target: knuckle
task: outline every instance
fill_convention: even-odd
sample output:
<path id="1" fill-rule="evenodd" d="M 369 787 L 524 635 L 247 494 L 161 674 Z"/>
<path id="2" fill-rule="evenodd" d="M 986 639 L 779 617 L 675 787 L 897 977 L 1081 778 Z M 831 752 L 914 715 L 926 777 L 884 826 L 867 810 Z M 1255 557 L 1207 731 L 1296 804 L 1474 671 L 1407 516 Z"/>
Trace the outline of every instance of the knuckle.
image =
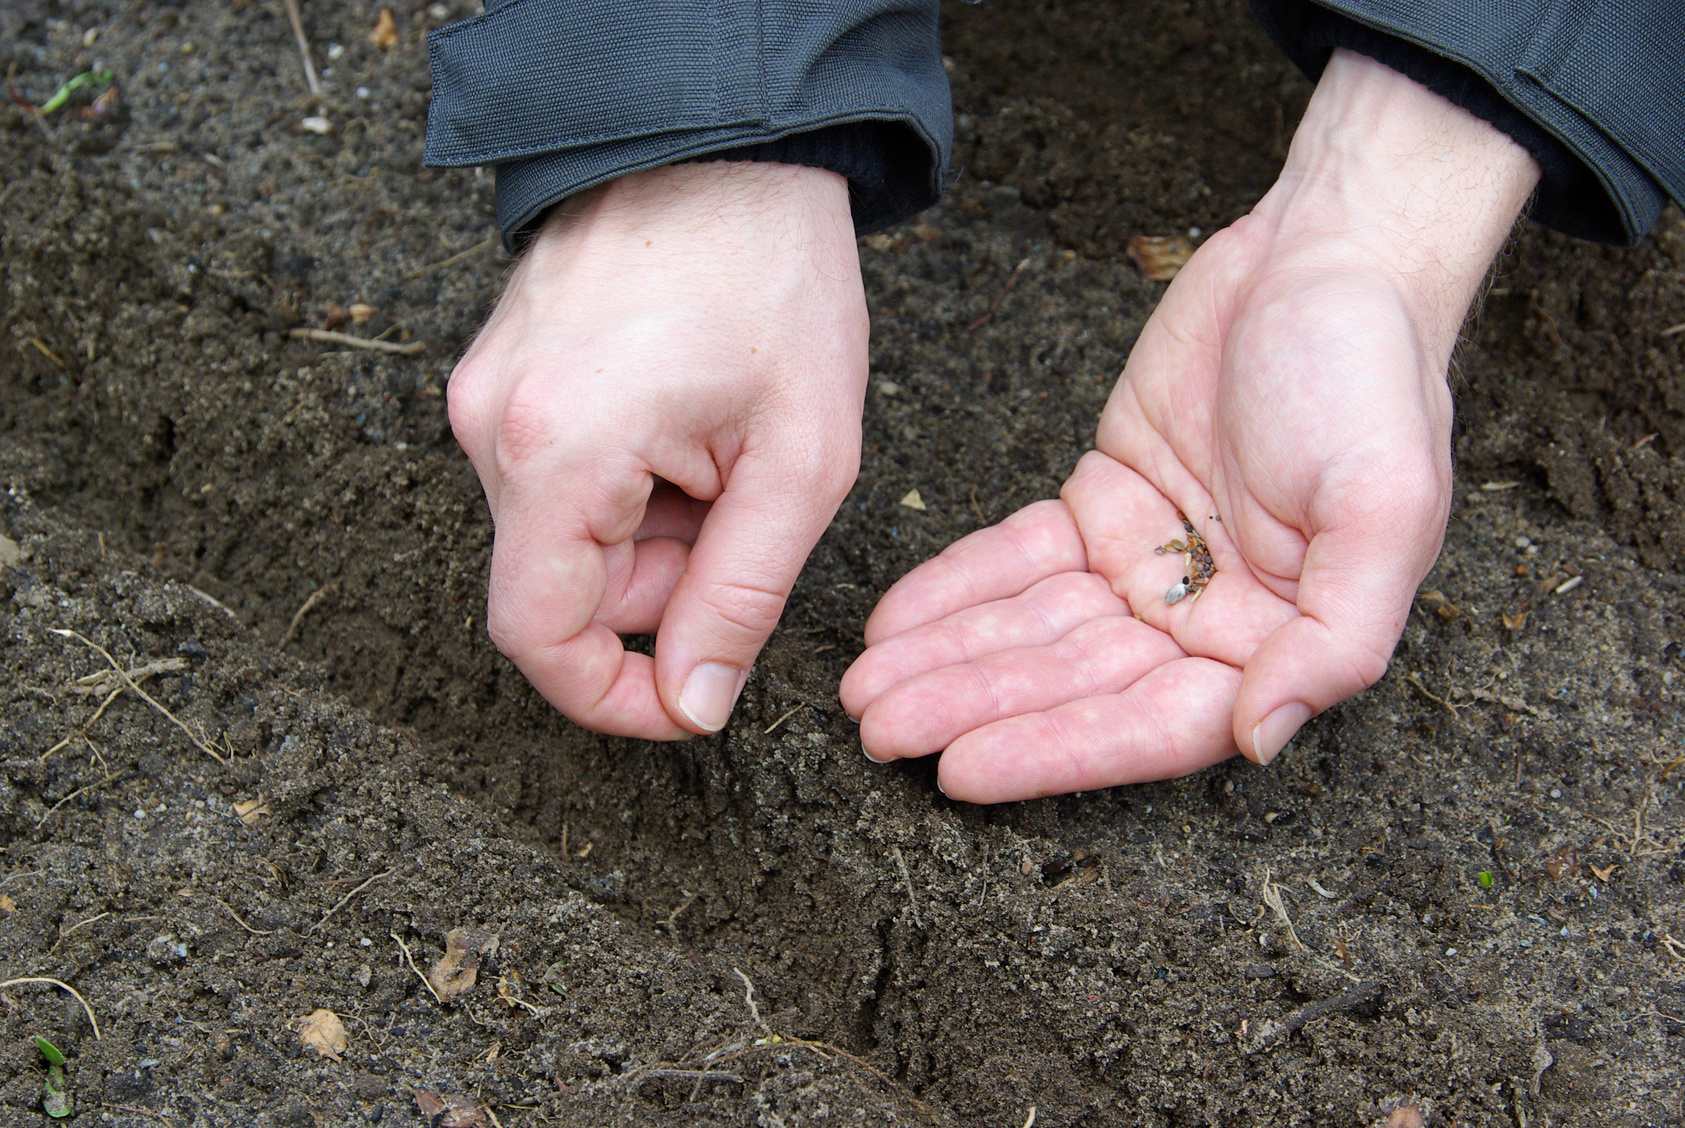
<path id="1" fill-rule="evenodd" d="M 703 596 L 703 602 L 718 619 L 747 635 L 758 637 L 769 635 L 781 616 L 788 594 L 771 587 L 761 587 L 740 581 L 714 584 Z"/>
<path id="2" fill-rule="evenodd" d="M 551 404 L 530 394 L 518 389 L 504 402 L 493 433 L 493 453 L 498 474 L 505 477 L 515 474 L 538 457 L 553 443 L 556 433 L 556 416 Z"/>

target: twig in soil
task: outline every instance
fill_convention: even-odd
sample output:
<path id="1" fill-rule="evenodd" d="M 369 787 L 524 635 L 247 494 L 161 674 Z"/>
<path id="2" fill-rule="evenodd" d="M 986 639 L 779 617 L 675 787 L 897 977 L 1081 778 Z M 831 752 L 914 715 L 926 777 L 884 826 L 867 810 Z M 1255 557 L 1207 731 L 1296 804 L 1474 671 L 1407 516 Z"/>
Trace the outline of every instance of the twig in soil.
<path id="1" fill-rule="evenodd" d="M 41 353 L 60 370 L 68 375 L 75 375 L 69 365 L 49 348 L 40 337 L 31 337 L 28 342 Z"/>
<path id="2" fill-rule="evenodd" d="M 318 931 L 339 911 L 355 897 L 377 881 L 387 877 L 396 871 L 394 867 L 370 877 L 354 888 L 348 893 L 315 924 L 305 931 L 307 935 Z"/>
<path id="3" fill-rule="evenodd" d="M 1027 257 L 1018 263 L 984 313 L 968 325 L 968 332 L 975 332 L 990 321 L 1022 273 L 1031 262 L 1031 258 Z"/>
<path id="4" fill-rule="evenodd" d="M 46 811 L 37 824 L 38 831 L 50 816 L 67 803 L 81 795 L 100 787 L 118 778 L 114 775 L 108 774 L 102 779 L 78 789 L 65 796 Z"/>
<path id="5" fill-rule="evenodd" d="M 498 236 L 494 235 L 476 244 L 441 261 L 423 267 L 409 276 L 409 280 L 419 279 L 430 273 L 448 268 L 466 259 L 487 248 L 491 247 L 498 242 Z"/>
<path id="6" fill-rule="evenodd" d="M 676 935 L 677 918 L 693 905 L 698 899 L 698 894 L 688 893 L 685 898 L 668 916 L 664 921 L 664 925 L 669 936 Z"/>
<path id="7" fill-rule="evenodd" d="M 319 99 L 324 96 L 312 61 L 309 42 L 303 27 L 302 21 L 296 0 L 282 0 L 299 49 L 307 82 L 311 95 Z"/>
<path id="8" fill-rule="evenodd" d="M 734 967 L 734 971 L 744 984 L 745 988 L 745 1004 L 754 1022 L 768 1039 L 773 1038 L 773 1033 L 761 1015 L 754 999 L 754 987 L 752 982 L 749 978 L 741 969 Z"/>
<path id="9" fill-rule="evenodd" d="M 1429 691 L 1416 673 L 1412 672 L 1406 675 L 1405 680 L 1427 699 L 1447 710 L 1454 718 L 1458 717 L 1457 707 L 1448 700 Z"/>
<path id="10" fill-rule="evenodd" d="M 227 759 L 197 737 L 189 728 L 164 706 L 144 691 L 112 657 L 106 650 L 74 630 L 49 628 L 50 632 L 63 637 L 74 637 L 101 655 L 124 682 L 126 688 L 134 692 L 179 728 L 194 745 L 225 767 L 229 764 Z"/>
<path id="11" fill-rule="evenodd" d="M 1291 1035 L 1310 1022 L 1328 1014 L 1355 1009 L 1377 999 L 1384 989 L 1384 982 L 1376 980 L 1363 983 L 1342 994 L 1308 1006 L 1279 1022 L 1268 1020 L 1260 1023 L 1257 1034 L 1250 1045 L 1242 1050 L 1248 1055 L 1256 1053 L 1270 1045 Z"/>
<path id="12" fill-rule="evenodd" d="M 417 341 L 406 344 L 396 344 L 391 342 L 357 337 L 335 331 L 312 328 L 294 328 L 287 333 L 291 338 L 343 345 L 348 347 L 409 356 L 418 355 L 427 347 L 425 342 Z"/>
<path id="13" fill-rule="evenodd" d="M 907 888 L 913 921 L 922 932 L 924 928 L 920 915 L 913 883 L 908 867 L 898 845 L 892 844 L 890 848 L 892 854 L 897 862 Z"/>
<path id="14" fill-rule="evenodd" d="M 96 922 L 112 915 L 111 911 L 107 911 L 79 922 L 61 931 L 57 940 L 49 951 L 49 956 L 55 953 L 67 938 L 76 931 L 85 926 Z"/>
<path id="15" fill-rule="evenodd" d="M 772 723 L 768 728 L 764 730 L 763 735 L 769 735 L 782 724 L 805 706 L 805 702 L 797 705 L 789 710 Z"/>
<path id="16" fill-rule="evenodd" d="M 184 585 L 189 592 L 209 605 L 223 613 L 234 622 L 239 625 L 243 625 L 235 612 L 220 601 L 206 592 L 191 585 Z"/>
<path id="17" fill-rule="evenodd" d="M 1028 1110 L 1026 1121 L 1024 1123 L 1023 1128 L 1033 1128 L 1037 1115 L 1037 1111 L 1036 1106 L 1031 1105 Z"/>
<path id="18" fill-rule="evenodd" d="M 321 600 L 337 587 L 337 583 L 330 583 L 315 590 L 297 610 L 292 618 L 280 644 L 282 648 L 288 645 L 295 635 L 304 618 L 317 604 Z"/>
<path id="19" fill-rule="evenodd" d="M 21 984 L 49 984 L 61 988 L 73 995 L 82 1006 L 89 1020 L 96 1041 L 101 1039 L 97 1021 L 91 1007 L 76 989 L 58 979 L 46 977 L 19 977 L 0 982 L 0 989 Z"/>
<path id="20" fill-rule="evenodd" d="M 245 931 L 254 935 L 273 935 L 276 930 L 258 930 L 249 925 L 228 903 L 220 898 L 213 897 Z"/>
<path id="21" fill-rule="evenodd" d="M 1660 336 L 1667 337 L 1685 333 L 1685 323 L 1680 323 L 1661 331 Z"/>
<path id="22" fill-rule="evenodd" d="M 444 1001 L 424 974 L 419 970 L 407 945 L 396 933 L 389 933 L 390 937 L 399 945 L 407 962 L 411 969 L 423 983 L 436 1002 L 443 1006 Z"/>
<path id="23" fill-rule="evenodd" d="M 1299 938 L 1286 909 L 1279 886 L 1270 880 L 1270 870 L 1266 868 L 1262 884 L 1262 898 L 1264 903 L 1277 917 L 1286 929 L 1289 936 L 1297 949 L 1303 953 L 1309 950 Z"/>

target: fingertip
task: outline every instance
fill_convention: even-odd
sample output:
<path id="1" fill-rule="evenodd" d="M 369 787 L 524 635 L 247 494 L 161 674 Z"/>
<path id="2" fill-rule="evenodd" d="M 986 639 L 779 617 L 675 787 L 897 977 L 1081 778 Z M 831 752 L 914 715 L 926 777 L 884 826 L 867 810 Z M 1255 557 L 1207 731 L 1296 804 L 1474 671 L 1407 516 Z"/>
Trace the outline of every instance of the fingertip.
<path id="1" fill-rule="evenodd" d="M 1236 741 L 1257 764 L 1267 766 L 1279 755 L 1314 714 L 1310 706 L 1302 702 L 1292 701 L 1276 708 L 1252 728 L 1249 740 Z"/>
<path id="2" fill-rule="evenodd" d="M 702 734 L 716 733 L 725 727 L 747 680 L 747 671 L 725 663 L 705 661 L 697 664 L 687 676 L 677 699 L 678 706 L 684 717 Z"/>

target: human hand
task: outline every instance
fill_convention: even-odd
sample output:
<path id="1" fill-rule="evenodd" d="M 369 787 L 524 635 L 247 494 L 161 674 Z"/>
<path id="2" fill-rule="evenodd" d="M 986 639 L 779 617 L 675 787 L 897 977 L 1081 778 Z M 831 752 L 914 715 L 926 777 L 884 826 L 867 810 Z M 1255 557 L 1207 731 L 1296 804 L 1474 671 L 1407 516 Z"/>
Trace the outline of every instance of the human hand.
<path id="1" fill-rule="evenodd" d="M 489 635 L 546 699 L 574 721 L 597 731 L 649 739 L 677 739 L 722 728 L 804 562 L 857 476 L 867 361 L 867 317 L 845 179 L 830 172 L 774 164 L 703 163 L 631 174 L 574 198 L 553 213 L 514 272 L 502 299 L 449 381 L 449 410 L 454 433 L 480 475 L 496 526 L 487 611 Z M 625 651 L 617 634 L 657 633 L 654 658 Z"/>
<path id="2" fill-rule="evenodd" d="M 1465 310 L 1539 174 L 1532 158 L 1504 135 L 1378 63 L 1341 50 L 1326 69 L 1278 182 L 1253 213 L 1204 243 L 1173 282 L 1142 332 L 1100 421 L 1096 450 L 1085 455 L 1055 501 L 1041 502 L 958 542 L 905 577 L 885 594 L 866 626 L 867 649 L 843 678 L 841 697 L 876 760 L 943 752 L 938 781 L 948 796 L 986 803 L 1180 776 L 1241 752 L 1267 764 L 1308 718 L 1379 679 L 1443 537 L 1451 489 L 1447 366 Z M 1181 553 L 1155 550 L 1184 534 L 1179 511 L 1204 535 L 1218 571 L 1198 597 L 1166 602 L 1185 572 Z"/>

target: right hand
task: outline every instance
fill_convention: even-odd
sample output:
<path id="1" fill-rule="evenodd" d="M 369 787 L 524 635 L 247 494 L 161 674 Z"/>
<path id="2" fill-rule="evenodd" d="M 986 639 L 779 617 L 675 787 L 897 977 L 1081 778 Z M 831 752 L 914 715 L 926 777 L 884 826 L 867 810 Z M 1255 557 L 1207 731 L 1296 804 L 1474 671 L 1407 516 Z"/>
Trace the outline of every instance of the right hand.
<path id="1" fill-rule="evenodd" d="M 481 479 L 496 527 L 486 619 L 491 638 L 548 701 L 584 728 L 643 739 L 678 739 L 722 728 L 806 558 L 857 477 L 869 327 L 845 179 L 823 170 L 772 164 L 702 163 L 634 173 L 575 197 L 554 211 L 515 271 L 496 309 L 449 380 L 451 427 Z M 617 634 L 657 633 L 654 659 L 625 651 Z"/>

